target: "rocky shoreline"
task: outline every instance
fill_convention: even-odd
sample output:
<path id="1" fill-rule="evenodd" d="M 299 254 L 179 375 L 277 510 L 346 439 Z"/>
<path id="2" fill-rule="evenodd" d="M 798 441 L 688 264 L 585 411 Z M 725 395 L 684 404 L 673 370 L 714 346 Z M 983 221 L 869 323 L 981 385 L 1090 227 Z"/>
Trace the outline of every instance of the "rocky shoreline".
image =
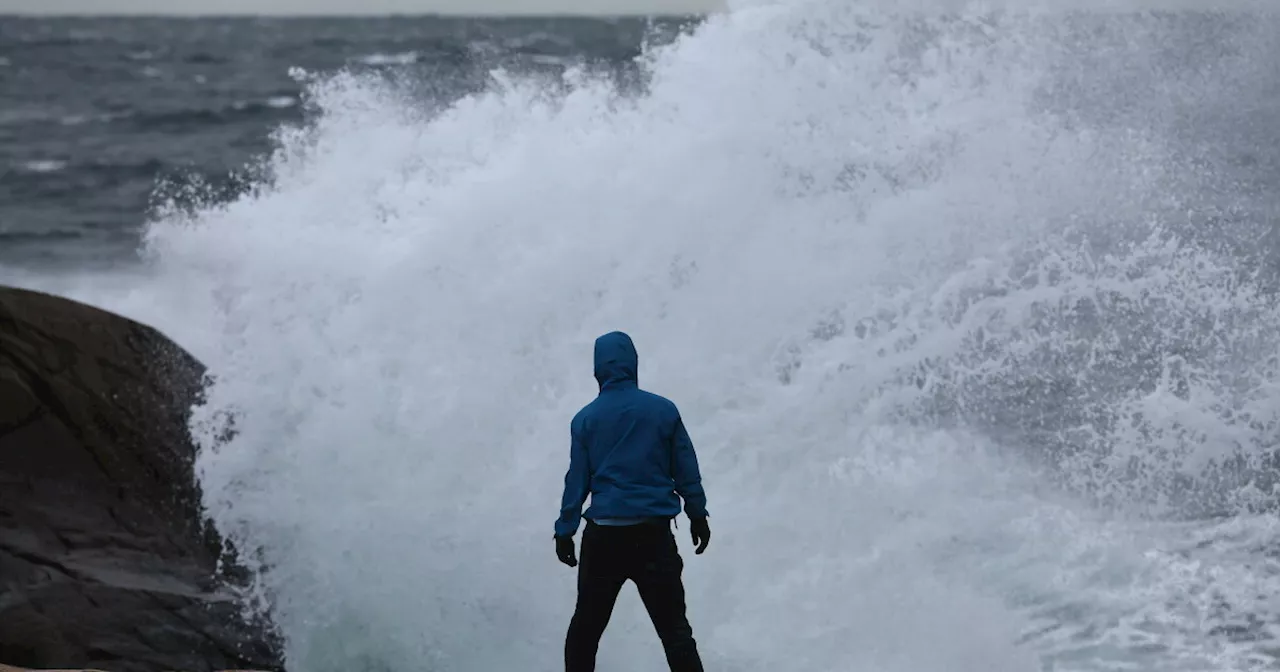
<path id="1" fill-rule="evenodd" d="M 194 449 L 187 428 L 190 409 L 203 390 L 204 366 L 155 329 L 84 304 L 38 292 L 0 287 L 0 664 L 39 669 L 100 669 L 108 672 L 213 671 L 235 669 L 282 670 L 281 646 L 269 623 L 247 621 L 235 596 L 233 577 L 219 570 L 219 559 L 227 560 L 224 546 L 201 512 L 199 491 L 193 475 Z"/>

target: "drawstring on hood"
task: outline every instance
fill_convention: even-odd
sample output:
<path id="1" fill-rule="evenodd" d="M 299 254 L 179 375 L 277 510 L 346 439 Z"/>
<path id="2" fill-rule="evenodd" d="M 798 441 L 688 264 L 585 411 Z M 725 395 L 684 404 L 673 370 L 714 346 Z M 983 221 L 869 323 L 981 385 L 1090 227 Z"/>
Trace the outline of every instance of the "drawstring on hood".
<path id="1" fill-rule="evenodd" d="M 602 391 L 609 387 L 634 386 L 638 385 L 638 356 L 632 340 L 625 332 L 615 331 L 596 338 L 594 349 L 594 375 Z"/>

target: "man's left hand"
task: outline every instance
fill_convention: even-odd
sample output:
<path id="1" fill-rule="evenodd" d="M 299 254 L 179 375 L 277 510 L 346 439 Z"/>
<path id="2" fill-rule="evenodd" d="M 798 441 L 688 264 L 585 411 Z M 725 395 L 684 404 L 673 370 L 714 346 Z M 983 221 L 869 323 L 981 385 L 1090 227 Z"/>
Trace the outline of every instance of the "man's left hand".
<path id="1" fill-rule="evenodd" d="M 578 563 L 575 554 L 575 548 L 573 539 L 569 536 L 555 536 L 556 546 L 556 553 L 560 561 L 569 567 L 576 567 Z"/>

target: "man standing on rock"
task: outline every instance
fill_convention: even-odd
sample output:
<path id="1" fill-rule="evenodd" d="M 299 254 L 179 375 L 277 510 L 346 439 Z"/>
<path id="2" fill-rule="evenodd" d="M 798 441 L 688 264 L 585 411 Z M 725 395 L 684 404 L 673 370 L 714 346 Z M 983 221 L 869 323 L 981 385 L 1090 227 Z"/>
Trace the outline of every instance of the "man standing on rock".
<path id="1" fill-rule="evenodd" d="M 576 567 L 573 538 L 582 517 L 588 519 L 582 542 L 576 606 L 565 640 L 565 672 L 594 672 L 598 646 L 624 582 L 633 580 L 663 645 L 671 672 L 702 672 L 702 666 L 686 613 L 681 560 L 669 523 L 680 513 L 680 498 L 691 523 L 691 534 L 698 555 L 704 552 L 710 539 L 706 501 L 695 451 L 675 403 L 638 388 L 638 354 L 628 334 L 613 331 L 596 339 L 594 349 L 594 374 L 600 388 L 598 396 L 572 419 L 570 462 L 566 476 L 560 515 L 555 525 L 556 551 L 561 563 Z M 584 514 L 581 509 L 589 493 L 593 504 Z"/>

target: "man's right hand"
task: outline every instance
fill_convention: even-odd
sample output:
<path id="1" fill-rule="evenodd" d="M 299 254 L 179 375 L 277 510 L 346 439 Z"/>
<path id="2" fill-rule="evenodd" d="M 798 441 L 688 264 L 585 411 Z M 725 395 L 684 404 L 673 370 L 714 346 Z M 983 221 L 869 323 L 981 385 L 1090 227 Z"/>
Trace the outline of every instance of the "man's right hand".
<path id="1" fill-rule="evenodd" d="M 576 567 L 578 563 L 575 556 L 575 550 L 573 538 L 570 536 L 555 536 L 556 546 L 556 554 L 561 562 L 571 568 Z"/>
<path id="2" fill-rule="evenodd" d="M 709 542 L 711 534 L 707 518 L 693 518 L 691 521 L 691 535 L 693 544 L 697 547 L 695 553 L 699 555 L 705 551 Z"/>

